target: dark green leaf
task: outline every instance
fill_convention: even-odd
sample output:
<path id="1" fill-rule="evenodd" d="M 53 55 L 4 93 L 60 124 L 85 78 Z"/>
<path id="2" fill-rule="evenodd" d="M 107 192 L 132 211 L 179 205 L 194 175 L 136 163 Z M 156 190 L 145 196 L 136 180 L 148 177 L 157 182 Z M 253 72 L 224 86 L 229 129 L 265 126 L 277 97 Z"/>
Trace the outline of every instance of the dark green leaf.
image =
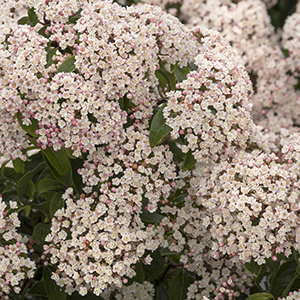
<path id="1" fill-rule="evenodd" d="M 270 291 L 271 285 L 271 279 L 273 275 L 273 273 L 269 272 L 260 272 L 258 276 L 255 279 L 255 283 L 259 290 L 264 291 L 262 292 Z"/>
<path id="2" fill-rule="evenodd" d="M 28 185 L 29 185 L 29 183 L 33 177 L 35 175 L 39 172 L 45 168 L 46 168 L 46 164 L 44 162 L 40 162 L 37 167 L 31 171 L 28 172 L 23 175 L 20 179 L 17 184 L 17 193 L 20 201 L 23 201 L 23 198 Z"/>
<path id="3" fill-rule="evenodd" d="M 70 168 L 70 165 L 69 158 L 64 149 L 63 148 L 57 151 L 55 151 L 51 148 L 45 148 L 47 149 L 43 150 L 43 154 L 47 157 L 48 160 L 51 164 L 56 170 L 60 175 L 66 175 L 68 172 Z"/>
<path id="4" fill-rule="evenodd" d="M 43 247 L 45 238 L 50 232 L 51 225 L 49 224 L 38 223 L 34 228 L 32 236 L 32 239 L 36 241 L 36 246 L 38 250 L 42 253 L 43 253 Z"/>
<path id="5" fill-rule="evenodd" d="M 173 193 L 169 196 L 168 201 L 177 203 L 181 203 L 185 202 L 185 200 L 188 195 L 188 193 L 186 192 L 181 191 L 183 190 L 177 189 L 175 193 Z"/>
<path id="6" fill-rule="evenodd" d="M 65 300 L 67 295 L 61 287 L 60 288 L 52 278 L 51 280 L 52 273 L 54 273 L 56 269 L 53 267 L 48 265 L 47 267 L 44 267 L 43 272 L 43 278 L 44 284 L 49 300 Z"/>
<path id="7" fill-rule="evenodd" d="M 73 183 L 72 174 L 72 170 L 70 166 L 69 165 L 69 169 L 67 173 L 68 174 L 62 175 L 61 176 L 58 172 L 50 162 L 45 155 L 45 162 L 48 166 L 52 175 L 64 186 L 70 186 L 70 187 L 74 185 Z"/>
<path id="8" fill-rule="evenodd" d="M 149 135 L 149 140 L 151 147 L 155 147 L 171 130 L 171 126 L 170 128 L 166 123 L 166 121 L 163 116 L 163 110 L 166 106 L 168 104 L 164 103 L 159 109 L 155 115 L 152 121 L 150 130 Z"/>
<path id="9" fill-rule="evenodd" d="M 46 25 L 39 29 L 38 34 L 39 34 L 45 37 L 49 37 L 49 34 L 46 34 L 45 30 L 46 32 L 46 30 L 50 25 L 51 24 L 46 24 Z M 48 53 L 47 49 L 46 47 L 46 50 Z"/>
<path id="10" fill-rule="evenodd" d="M 183 171 L 187 170 L 191 170 L 195 165 L 197 161 L 195 159 L 193 155 L 191 150 L 190 150 L 186 153 L 185 157 L 184 162 L 181 168 Z"/>
<path id="11" fill-rule="evenodd" d="M 177 146 L 175 141 L 173 142 L 168 142 L 169 148 L 173 154 L 173 158 L 175 162 L 175 163 L 179 164 L 180 163 L 184 160 L 185 156 L 185 155 L 178 146 Z"/>
<path id="12" fill-rule="evenodd" d="M 155 300 L 169 300 L 169 298 L 168 293 L 166 289 L 163 285 L 159 285 L 156 287 L 155 294 Z"/>
<path id="13" fill-rule="evenodd" d="M 81 7 L 75 14 L 75 15 L 69 17 L 68 23 L 71 24 L 76 24 L 77 20 L 82 17 L 81 16 L 82 9 Z"/>
<path id="14" fill-rule="evenodd" d="M 160 223 L 164 217 L 164 216 L 157 213 L 151 213 L 147 211 L 143 211 L 143 212 L 140 216 L 140 217 L 143 222 L 150 223 Z"/>
<path id="15" fill-rule="evenodd" d="M 150 254 L 150 255 L 153 259 L 150 265 L 143 265 L 143 268 L 145 272 L 148 276 L 157 280 L 158 278 L 159 280 L 159 276 L 162 275 L 165 269 L 165 264 L 163 259 L 161 255 L 159 250 L 156 250 L 156 251 L 152 253 L 150 251 L 146 254 Z"/>
<path id="16" fill-rule="evenodd" d="M 261 271 L 262 267 L 262 266 L 257 264 L 254 260 L 253 258 L 251 261 L 252 262 L 246 263 L 245 262 L 245 266 L 251 273 L 256 275 L 257 277 Z"/>
<path id="17" fill-rule="evenodd" d="M 72 171 L 72 175 L 73 185 L 78 194 L 81 194 L 82 192 L 83 183 L 81 175 L 78 174 L 78 169 L 82 168 L 83 166 L 83 160 L 78 158 L 74 159 L 70 159 L 71 167 Z"/>
<path id="18" fill-rule="evenodd" d="M 84 297 L 78 294 L 80 293 L 76 292 L 73 292 L 72 295 L 67 295 L 67 300 L 104 300 L 101 296 L 97 296 L 94 294 L 90 292 L 86 295 Z"/>
<path id="19" fill-rule="evenodd" d="M 31 8 L 28 7 L 28 24 L 32 27 L 33 27 L 37 24 L 39 20 L 38 21 L 38 16 L 37 16 L 33 7 Z"/>
<path id="20" fill-rule="evenodd" d="M 30 204 L 32 208 L 40 211 L 44 213 L 46 217 L 48 217 L 49 211 L 49 203 L 46 201 L 39 203 L 30 202 Z"/>
<path id="21" fill-rule="evenodd" d="M 300 265 L 300 255 L 298 251 L 296 251 L 293 247 L 293 252 L 294 258 L 298 265 L 299 267 Z"/>
<path id="22" fill-rule="evenodd" d="M 18 20 L 18 24 L 21 25 L 23 25 L 28 24 L 29 26 L 29 23 L 28 16 L 26 16 L 22 17 L 22 18 Z"/>
<path id="23" fill-rule="evenodd" d="M 55 49 L 50 49 L 46 50 L 47 52 L 46 59 L 46 63 L 45 68 L 47 68 L 53 64 L 55 62 L 52 59 L 54 55 L 55 55 L 58 48 L 53 48 Z"/>
<path id="24" fill-rule="evenodd" d="M 53 218 L 56 211 L 64 206 L 64 200 L 62 198 L 62 194 L 63 193 L 59 192 L 55 194 L 51 201 L 50 206 L 50 214 L 51 218 Z"/>
<path id="25" fill-rule="evenodd" d="M 42 281 L 38 281 L 40 282 L 36 282 L 30 289 L 28 293 L 29 295 L 34 296 L 38 296 L 47 297 L 47 294 L 44 286 L 44 282 Z"/>
<path id="26" fill-rule="evenodd" d="M 272 282 L 271 288 L 271 292 L 277 300 L 278 297 L 282 297 L 283 293 L 286 289 L 292 280 L 293 280 L 297 273 L 296 274 L 297 262 L 294 260 L 287 262 L 280 266 L 275 275 Z"/>
<path id="27" fill-rule="evenodd" d="M 191 72 L 190 68 L 186 67 L 180 68 L 179 66 L 175 66 L 173 70 L 177 80 L 180 82 L 181 82 L 187 78 L 187 74 Z"/>
<path id="28" fill-rule="evenodd" d="M 136 276 L 133 278 L 135 282 L 143 283 L 145 279 L 145 276 L 143 268 L 143 264 L 144 263 L 140 262 L 136 264 L 135 267 Z"/>
<path id="29" fill-rule="evenodd" d="M 155 74 L 157 78 L 159 81 L 159 87 L 163 90 L 164 90 L 169 81 L 168 77 L 162 70 L 158 70 L 154 72 L 156 73 Z"/>
<path id="30" fill-rule="evenodd" d="M 75 55 L 74 55 L 70 57 L 65 60 L 58 68 L 57 73 L 63 72 L 66 73 L 72 72 L 76 69 L 75 62 L 76 62 Z"/>
<path id="31" fill-rule="evenodd" d="M 19 158 L 17 158 L 11 162 L 13 162 L 13 165 L 14 169 L 17 173 L 21 173 L 19 172 L 24 173 L 25 171 L 25 167 L 24 169 L 25 163 L 25 162 Z"/>
<path id="32" fill-rule="evenodd" d="M 160 252 L 162 256 L 179 255 L 177 254 L 179 253 L 175 251 L 171 251 L 167 248 L 162 248 L 161 250 L 160 248 Z"/>
<path id="33" fill-rule="evenodd" d="M 33 119 L 30 120 L 31 122 L 30 126 L 29 124 L 28 126 L 23 124 L 22 121 L 20 112 L 17 112 L 15 116 L 17 117 L 19 125 L 20 125 L 23 130 L 27 132 L 30 136 L 37 138 L 38 136 L 35 131 L 39 129 L 38 122 L 37 120 Z"/>
<path id="34" fill-rule="evenodd" d="M 288 285 L 283 292 L 281 297 L 284 298 L 286 298 L 288 294 L 291 290 L 292 286 L 293 286 L 295 281 L 298 279 L 299 279 L 299 275 L 297 272 L 291 281 L 290 281 Z M 297 267 L 298 269 L 298 266 Z"/>
<path id="35" fill-rule="evenodd" d="M 274 296 L 272 294 L 266 293 L 256 293 L 252 295 L 247 298 L 246 300 L 262 300 L 273 299 L 275 300 Z"/>
<path id="36" fill-rule="evenodd" d="M 1 169 L 1 176 L 5 179 L 10 180 L 15 182 L 19 180 L 22 175 L 23 174 L 18 173 L 12 168 L 3 166 Z"/>
<path id="37" fill-rule="evenodd" d="M 189 283 L 188 275 L 184 268 L 180 268 L 182 269 L 179 269 L 176 275 L 174 276 L 169 285 L 169 296 L 170 300 L 185 300 L 187 296 L 187 294 Z"/>
<path id="38" fill-rule="evenodd" d="M 56 180 L 50 177 L 46 177 L 39 182 L 38 187 L 38 193 L 40 194 L 45 193 L 49 191 L 53 191 L 60 190 L 62 188 L 60 183 Z"/>

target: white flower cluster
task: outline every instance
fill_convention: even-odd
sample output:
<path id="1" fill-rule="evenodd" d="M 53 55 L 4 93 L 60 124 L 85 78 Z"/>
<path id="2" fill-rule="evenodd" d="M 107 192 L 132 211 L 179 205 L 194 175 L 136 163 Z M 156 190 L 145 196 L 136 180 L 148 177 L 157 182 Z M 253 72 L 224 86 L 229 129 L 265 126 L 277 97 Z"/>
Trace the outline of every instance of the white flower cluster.
<path id="1" fill-rule="evenodd" d="M 129 286 L 124 286 L 121 288 L 117 288 L 113 286 L 112 288 L 104 290 L 105 291 L 101 294 L 101 298 L 105 300 L 141 300 L 139 299 L 148 300 L 153 300 L 153 298 L 155 294 L 155 289 L 153 285 L 149 282 L 146 281 L 142 283 L 134 282 L 133 283 L 133 284 Z"/>
<path id="2" fill-rule="evenodd" d="M 20 226 L 20 222 L 18 218 L 18 214 L 14 211 L 17 207 L 17 203 L 11 200 L 8 205 L 2 200 L 2 196 L 0 196 L 0 262 L 1 260 L 0 269 L 0 300 L 9 300 L 9 295 L 12 289 L 17 294 L 21 292 L 20 284 L 24 279 L 33 277 L 35 268 L 35 262 L 30 260 L 27 256 L 28 252 L 26 245 L 28 238 L 24 237 L 17 233 L 16 228 Z"/>
<path id="3" fill-rule="evenodd" d="M 96 295 L 100 295 L 104 289 L 112 285 L 121 288 L 123 281 L 127 283 L 126 277 L 132 278 L 136 274 L 132 266 L 140 260 L 146 250 L 155 251 L 159 245 L 158 236 L 162 234 L 162 230 L 149 226 L 145 226 L 141 220 L 139 214 L 132 214 L 133 208 L 132 204 L 120 199 L 111 202 L 106 195 L 94 193 L 90 196 L 81 195 L 79 200 L 73 195 L 73 191 L 70 187 L 64 195 L 66 207 L 58 210 L 52 220 L 51 232 L 45 239 L 47 243 L 44 247 L 44 255 L 50 254 L 50 262 L 57 265 L 58 269 L 52 276 L 58 285 L 65 288 L 66 292 L 71 295 L 74 291 L 78 291 L 80 295 L 85 296 L 90 290 Z M 118 201 L 123 201 L 123 205 L 118 205 Z"/>

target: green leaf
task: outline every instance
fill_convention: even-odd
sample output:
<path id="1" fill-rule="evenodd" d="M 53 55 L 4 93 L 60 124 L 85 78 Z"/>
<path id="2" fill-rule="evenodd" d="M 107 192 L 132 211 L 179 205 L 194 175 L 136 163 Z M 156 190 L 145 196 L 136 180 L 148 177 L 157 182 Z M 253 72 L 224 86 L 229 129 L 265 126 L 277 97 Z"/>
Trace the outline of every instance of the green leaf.
<path id="1" fill-rule="evenodd" d="M 45 242 L 45 237 L 50 233 L 51 225 L 49 224 L 38 223 L 34 228 L 33 230 L 32 239 L 36 241 L 36 246 L 38 250 L 42 253 L 43 253 L 43 246 Z"/>
<path id="2" fill-rule="evenodd" d="M 155 294 L 155 300 L 169 300 L 169 296 L 167 291 L 165 287 L 163 285 L 159 285 L 156 287 Z"/>
<path id="3" fill-rule="evenodd" d="M 258 289 L 262 291 L 263 292 L 270 291 L 271 285 L 271 281 L 273 274 L 274 273 L 268 272 L 260 272 L 258 276 L 255 279 L 255 283 Z"/>
<path id="4" fill-rule="evenodd" d="M 173 71 L 177 80 L 179 81 L 177 82 L 182 82 L 182 81 L 187 79 L 187 74 L 191 72 L 190 68 L 186 67 L 180 68 L 179 66 L 175 66 Z"/>
<path id="5" fill-rule="evenodd" d="M 262 266 L 257 264 L 254 260 L 253 257 L 252 259 L 249 263 L 245 263 L 245 266 L 251 273 L 256 275 L 257 276 L 258 276 L 262 269 Z"/>
<path id="6" fill-rule="evenodd" d="M 51 279 L 52 273 L 54 273 L 56 269 L 52 266 L 51 266 L 47 265 L 49 266 L 44 267 L 43 272 L 43 278 L 44 284 L 49 300 L 65 300 L 67 295 L 64 291 L 63 288 L 59 287 L 53 279 Z"/>
<path id="7" fill-rule="evenodd" d="M 49 203 L 46 201 L 39 203 L 30 202 L 30 204 L 32 208 L 40 211 L 44 213 L 47 218 L 48 218 L 49 210 Z"/>
<path id="8" fill-rule="evenodd" d="M 168 201 L 177 203 L 181 203 L 185 202 L 185 200 L 188 195 L 188 193 L 186 192 L 184 192 L 180 189 L 178 189 L 174 192 L 176 193 L 173 193 L 169 196 Z"/>
<path id="9" fill-rule="evenodd" d="M 162 275 L 165 269 L 165 263 L 161 255 L 159 250 L 156 250 L 156 251 L 152 253 L 149 251 L 146 252 L 146 254 L 150 254 L 150 255 L 153 259 L 150 265 L 144 265 L 143 263 L 143 268 L 145 272 L 148 276 L 157 280 L 158 280 L 160 275 Z"/>
<path id="10" fill-rule="evenodd" d="M 50 171 L 53 176 L 54 177 L 64 186 L 74 186 L 72 176 L 72 169 L 70 166 L 68 172 L 64 175 L 60 175 L 56 169 L 53 166 L 47 158 L 46 155 L 44 159 L 45 161 L 45 162 L 48 166 Z"/>
<path id="11" fill-rule="evenodd" d="M 64 72 L 64 73 L 68 73 L 73 72 L 76 68 L 75 64 L 76 60 L 75 55 L 73 55 L 65 60 L 58 68 L 57 73 Z"/>
<path id="12" fill-rule="evenodd" d="M 39 21 L 38 17 L 35 12 L 35 9 L 33 7 L 31 8 L 28 7 L 28 24 L 32 27 L 34 27 Z"/>
<path id="13" fill-rule="evenodd" d="M 150 130 L 149 134 L 149 138 L 150 146 L 154 147 L 159 144 L 163 138 L 167 135 L 168 135 L 171 130 L 171 126 L 170 128 L 166 123 L 166 121 L 163 116 L 163 109 L 166 107 L 167 103 L 164 103 L 159 109 L 155 115 L 152 121 Z"/>
<path id="14" fill-rule="evenodd" d="M 76 24 L 77 20 L 82 17 L 81 16 L 82 9 L 81 7 L 75 14 L 75 15 L 69 17 L 68 23 L 71 24 Z"/>
<path id="15" fill-rule="evenodd" d="M 14 170 L 18 173 L 21 173 L 19 172 L 24 173 L 25 171 L 25 167 L 24 169 L 25 163 L 25 162 L 19 158 L 16 159 L 12 161 L 13 163 Z"/>
<path id="16" fill-rule="evenodd" d="M 70 159 L 71 167 L 72 171 L 72 175 L 73 185 L 75 189 L 78 194 L 81 194 L 82 192 L 83 183 L 81 175 L 78 174 L 78 169 L 81 169 L 83 166 L 83 160 L 78 158 L 74 159 Z"/>
<path id="17" fill-rule="evenodd" d="M 286 289 L 289 285 L 292 280 L 296 280 L 294 278 L 297 274 L 296 270 L 297 266 L 297 262 L 294 260 L 285 263 L 280 266 L 277 271 L 272 281 L 271 288 L 271 292 L 277 300 L 278 297 L 284 297 L 282 296 Z"/>
<path id="18" fill-rule="evenodd" d="M 40 28 L 38 32 L 38 34 L 39 34 L 47 38 L 48 38 L 50 34 L 46 34 L 45 32 L 46 30 L 50 25 L 51 24 L 46 24 L 46 25 Z M 47 50 L 48 46 L 47 48 L 46 46 L 46 52 Z M 50 43 L 51 45 L 51 42 L 47 43 L 49 44 Z"/>
<path id="19" fill-rule="evenodd" d="M 268 293 L 256 293 L 252 295 L 247 298 L 246 300 L 262 300 L 273 299 L 275 300 L 274 296 L 272 294 Z"/>
<path id="20" fill-rule="evenodd" d="M 177 254 L 179 253 L 175 251 L 171 251 L 167 248 L 162 248 L 161 250 L 160 248 L 160 252 L 162 256 L 179 255 Z"/>
<path id="21" fill-rule="evenodd" d="M 177 146 L 175 141 L 171 141 L 173 142 L 168 142 L 169 148 L 173 154 L 173 158 L 175 163 L 179 164 L 180 163 L 184 160 L 185 156 L 185 155 L 179 147 Z"/>
<path id="22" fill-rule="evenodd" d="M 68 295 L 67 293 L 67 300 L 83 300 L 83 297 L 84 299 L 85 300 L 104 300 L 101 296 L 97 296 L 94 294 L 90 292 L 86 295 L 84 297 L 80 295 L 78 292 L 73 292 L 72 295 Z"/>
<path id="23" fill-rule="evenodd" d="M 300 255 L 298 251 L 296 251 L 293 247 L 293 252 L 294 258 L 298 265 L 299 267 L 300 265 Z"/>
<path id="24" fill-rule="evenodd" d="M 38 187 L 38 191 L 39 195 L 40 195 L 49 191 L 54 191 L 62 189 L 62 187 L 60 183 L 56 180 L 55 179 L 50 177 L 46 177 L 39 182 Z"/>
<path id="25" fill-rule="evenodd" d="M 27 186 L 29 185 L 31 180 L 36 174 L 42 170 L 47 167 L 45 163 L 44 162 L 40 162 L 37 167 L 31 171 L 28 172 L 23 175 L 20 179 L 17 184 L 17 193 L 20 201 L 22 202 L 24 197 L 25 191 L 27 190 Z"/>
<path id="26" fill-rule="evenodd" d="M 27 217 L 28 217 L 30 213 L 31 209 L 31 206 L 30 205 L 26 205 L 22 207 L 21 207 L 16 211 L 19 212 L 23 210 L 24 210 L 26 218 Z"/>
<path id="27" fill-rule="evenodd" d="M 53 218 L 56 211 L 64 206 L 64 200 L 62 198 L 62 192 L 57 192 L 53 197 L 50 204 L 50 214 L 51 218 Z"/>
<path id="28" fill-rule="evenodd" d="M 48 160 L 51 164 L 56 170 L 60 175 L 66 175 L 68 172 L 70 168 L 70 163 L 69 158 L 64 149 L 63 148 L 57 151 L 55 151 L 51 148 L 47 148 L 44 150 L 42 150 L 43 154 L 47 157 Z"/>
<path id="29" fill-rule="evenodd" d="M 185 157 L 184 162 L 181 168 L 183 171 L 187 170 L 191 170 L 195 165 L 197 161 L 195 159 L 193 155 L 191 150 L 190 150 L 186 153 Z"/>
<path id="30" fill-rule="evenodd" d="M 156 73 L 155 74 L 157 78 L 159 81 L 159 87 L 163 90 L 164 90 L 169 81 L 168 77 L 162 70 L 158 70 L 154 72 Z"/>
<path id="31" fill-rule="evenodd" d="M 300 278 L 299 277 L 298 271 L 295 276 L 293 278 L 289 283 L 288 285 L 283 292 L 281 297 L 284 298 L 286 298 L 289 292 L 290 292 L 293 285 L 296 280 Z"/>
<path id="32" fill-rule="evenodd" d="M 53 64 L 55 62 L 52 59 L 58 49 L 59 48 L 50 49 L 50 48 L 48 49 L 46 48 L 47 53 L 46 58 L 46 63 L 45 68 L 47 68 Z"/>
<path id="33" fill-rule="evenodd" d="M 143 268 L 143 264 L 144 263 L 140 262 L 136 264 L 135 267 L 136 276 L 132 279 L 135 279 L 133 280 L 142 284 L 145 280 L 145 276 Z"/>
<path id="34" fill-rule="evenodd" d="M 187 296 L 187 294 L 189 283 L 188 275 L 185 269 L 181 268 L 182 269 L 179 269 L 177 273 L 172 279 L 169 285 L 169 296 L 170 300 L 185 300 Z"/>
<path id="35" fill-rule="evenodd" d="M 30 296 L 34 296 L 47 297 L 47 294 L 44 286 L 44 282 L 42 281 L 38 281 L 40 282 L 36 282 L 30 289 L 28 293 Z"/>
<path id="36" fill-rule="evenodd" d="M 28 18 L 29 20 L 28 16 L 26 16 L 22 17 L 22 18 L 18 20 L 18 25 L 22 25 L 29 24 L 29 22 Z"/>
<path id="37" fill-rule="evenodd" d="M 164 216 L 157 213 L 151 213 L 147 211 L 143 211 L 143 213 L 141 213 L 140 217 L 143 222 L 155 224 L 153 223 L 160 223 L 164 217 Z"/>
<path id="38" fill-rule="evenodd" d="M 35 138 L 39 137 L 38 136 L 35 131 L 39 129 L 38 122 L 37 120 L 33 119 L 30 120 L 31 122 L 30 126 L 29 124 L 28 126 L 23 124 L 22 121 L 20 112 L 17 112 L 15 116 L 17 117 L 18 121 L 19 124 L 24 131 L 25 131 L 31 136 Z"/>

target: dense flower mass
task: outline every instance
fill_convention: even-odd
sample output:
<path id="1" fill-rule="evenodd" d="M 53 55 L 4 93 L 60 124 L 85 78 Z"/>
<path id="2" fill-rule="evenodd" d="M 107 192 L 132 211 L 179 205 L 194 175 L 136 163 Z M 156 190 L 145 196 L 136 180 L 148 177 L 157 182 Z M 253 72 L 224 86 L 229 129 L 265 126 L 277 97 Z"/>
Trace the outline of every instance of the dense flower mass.
<path id="1" fill-rule="evenodd" d="M 78 200 L 73 194 L 73 190 L 69 188 L 63 196 L 67 208 L 59 209 L 52 220 L 51 232 L 46 238 L 45 255 L 50 254 L 50 263 L 58 265 L 57 271 L 52 277 L 58 285 L 64 287 L 67 293 L 71 294 L 77 290 L 83 297 L 89 290 L 98 296 L 106 288 L 112 284 L 118 287 L 122 287 L 122 281 L 125 276 L 131 278 L 136 274 L 132 266 L 140 260 L 146 250 L 156 250 L 160 243 L 156 238 L 162 231 L 145 225 L 134 208 L 134 196 L 130 203 L 120 197 L 115 199 L 109 197 L 100 190 L 99 194 L 94 193 L 89 196 L 82 194 Z M 151 262 L 147 257 L 144 262 Z"/>
<path id="2" fill-rule="evenodd" d="M 17 207 L 17 203 L 11 200 L 8 205 L 2 200 L 2 196 L 0 196 L 0 258 L 1 262 L 0 271 L 0 300 L 6 300 L 10 299 L 8 295 L 10 294 L 11 290 L 18 294 L 21 290 L 19 285 L 24 279 L 34 277 L 35 263 L 27 257 L 28 251 L 25 243 L 28 243 L 28 238 L 17 233 L 16 228 L 20 226 L 20 222 L 18 215 L 15 211 Z"/>
<path id="3" fill-rule="evenodd" d="M 139 4 L 128 6 L 129 0 L 44 0 L 3 0 L 0 14 L 0 154 L 12 164 L 3 164 L 0 172 L 0 239 L 0 300 L 10 300 L 16 293 L 30 298 L 38 287 L 41 294 L 49 296 L 48 280 L 55 293 L 86 296 L 93 294 L 107 300 L 164 299 L 177 300 L 176 289 L 180 286 L 180 299 L 229 300 L 246 298 L 257 277 L 276 282 L 277 275 L 271 275 L 270 265 L 276 264 L 276 273 L 286 263 L 292 266 L 290 274 L 297 274 L 299 268 L 300 236 L 300 212 L 299 57 L 298 33 L 300 6 L 288 17 L 282 30 L 275 30 L 267 10 L 276 4 L 277 0 L 169 0 L 144 0 Z M 299 292 L 293 292 L 300 279 L 295 277 L 275 298 L 290 300 L 299 299 Z M 29 239 L 16 231 L 21 224 L 17 212 L 25 225 L 18 229 L 38 240 L 30 251 L 39 268 L 30 260 L 26 244 Z M 28 154 L 35 149 L 35 155 Z"/>

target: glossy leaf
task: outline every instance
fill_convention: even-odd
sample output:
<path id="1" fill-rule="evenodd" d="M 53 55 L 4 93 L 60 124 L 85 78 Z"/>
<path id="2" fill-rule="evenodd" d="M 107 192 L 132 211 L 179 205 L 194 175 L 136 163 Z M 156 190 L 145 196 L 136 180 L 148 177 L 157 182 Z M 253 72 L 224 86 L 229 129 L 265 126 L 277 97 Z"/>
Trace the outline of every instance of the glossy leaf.
<path id="1" fill-rule="evenodd" d="M 251 273 L 256 275 L 257 277 L 261 271 L 262 267 L 262 266 L 257 264 L 254 260 L 253 258 L 251 261 L 252 262 L 246 263 L 245 262 L 245 266 Z"/>
<path id="2" fill-rule="evenodd" d="M 177 273 L 172 279 L 169 285 L 169 296 L 170 300 L 186 300 L 189 283 L 188 275 L 185 269 L 181 268 L 182 269 L 179 269 Z"/>
<path id="3" fill-rule="evenodd" d="M 30 136 L 37 138 L 38 136 L 35 131 L 39 129 L 38 122 L 37 120 L 33 119 L 29 120 L 31 121 L 31 124 L 29 125 L 24 125 L 22 122 L 21 116 L 20 112 L 17 112 L 15 116 L 17 117 L 19 125 L 20 125 L 23 130 L 27 132 Z"/>
<path id="4" fill-rule="evenodd" d="M 160 143 L 163 138 L 167 135 L 168 135 L 171 130 L 171 126 L 170 128 L 166 123 L 166 121 L 163 116 L 163 110 L 166 106 L 168 104 L 164 103 L 159 109 L 155 115 L 152 121 L 150 130 L 149 135 L 149 140 L 151 147 L 154 147 Z"/>
<path id="5" fill-rule="evenodd" d="M 74 55 L 70 57 L 65 60 L 58 68 L 57 73 L 63 72 L 66 73 L 73 72 L 76 68 L 75 64 L 76 60 L 75 56 Z"/>
<path id="6" fill-rule="evenodd" d="M 39 281 L 35 283 L 30 289 L 28 293 L 31 297 L 32 296 L 47 297 L 47 294 L 44 286 L 44 282 L 43 281 Z M 28 299 L 28 296 L 27 297 Z"/>
<path id="7" fill-rule="evenodd" d="M 50 232 L 51 225 L 49 224 L 38 223 L 34 228 L 32 236 L 32 239 L 36 241 L 36 246 L 38 250 L 42 253 L 43 253 L 43 247 L 45 238 Z"/>
<path id="8" fill-rule="evenodd" d="M 51 201 L 50 206 L 50 214 L 51 218 L 53 218 L 56 211 L 64 206 L 64 200 L 62 198 L 62 194 L 63 193 L 59 192 L 55 194 Z"/>
<path id="9" fill-rule="evenodd" d="M 195 159 L 193 155 L 191 150 L 190 150 L 186 153 L 185 157 L 184 162 L 181 168 L 183 171 L 187 170 L 191 170 L 195 165 L 197 161 Z"/>
<path id="10" fill-rule="evenodd" d="M 20 201 L 23 201 L 23 198 L 28 185 L 32 178 L 39 172 L 45 168 L 46 168 L 46 164 L 44 162 L 40 162 L 35 169 L 24 174 L 20 179 L 17 184 L 17 193 Z"/>
<path id="11" fill-rule="evenodd" d="M 38 193 L 40 194 L 45 193 L 49 191 L 53 191 L 61 189 L 61 187 L 60 183 L 56 180 L 50 177 L 46 177 L 39 182 L 38 187 Z"/>
<path id="12" fill-rule="evenodd" d="M 53 64 L 55 62 L 52 59 L 58 49 L 59 48 L 56 48 L 50 49 L 50 47 L 48 48 L 47 46 L 46 51 L 47 52 L 46 59 L 46 63 L 45 67 L 47 68 Z"/>
<path id="13" fill-rule="evenodd" d="M 28 7 L 28 24 L 32 27 L 33 27 L 37 24 L 39 20 L 37 14 L 35 13 L 35 9 L 33 7 L 31 8 Z"/>
<path id="14" fill-rule="evenodd" d="M 157 279 L 161 276 L 165 269 L 165 264 L 163 259 L 161 255 L 159 250 L 154 251 L 153 253 L 149 252 L 150 255 L 153 259 L 150 265 L 143 265 L 143 268 L 146 274 L 147 275 L 152 278 Z"/>
<path id="15" fill-rule="evenodd" d="M 169 297 L 168 293 L 166 289 L 163 285 L 159 285 L 156 287 L 155 294 L 155 300 L 170 300 Z"/>
<path id="16" fill-rule="evenodd" d="M 13 164 L 14 170 L 18 173 L 24 173 L 25 171 L 25 162 L 19 158 L 17 158 L 11 162 L 13 162 Z"/>
<path id="17" fill-rule="evenodd" d="M 180 68 L 179 66 L 175 66 L 173 70 L 174 73 L 176 78 L 179 82 L 181 82 L 187 78 L 187 74 L 191 71 L 190 68 L 186 67 Z"/>
<path id="18" fill-rule="evenodd" d="M 278 297 L 283 297 L 282 295 L 290 283 L 295 277 L 297 274 L 296 270 L 297 266 L 297 262 L 294 260 L 285 263 L 280 266 L 277 271 L 273 279 L 271 287 L 271 292 L 277 300 Z"/>
<path id="19" fill-rule="evenodd" d="M 51 164 L 56 170 L 60 175 L 66 175 L 68 172 L 70 168 L 70 165 L 69 158 L 64 149 L 61 149 L 57 151 L 55 151 L 51 148 L 47 148 L 41 152 L 46 156 L 48 160 Z"/>
<path id="20" fill-rule="evenodd" d="M 28 17 L 29 16 L 26 16 L 22 17 L 22 18 L 18 20 L 18 25 L 22 25 L 29 24 Z"/>
<path id="21" fill-rule="evenodd" d="M 82 17 L 81 16 L 82 9 L 81 7 L 74 15 L 69 17 L 68 23 L 71 24 L 76 24 L 77 20 Z"/>
<path id="22" fill-rule="evenodd" d="M 147 211 L 143 211 L 143 212 L 140 216 L 142 221 L 148 223 L 152 223 L 152 224 L 156 223 L 160 223 L 164 217 L 163 215 L 156 213 L 151 213 Z"/>
<path id="23" fill-rule="evenodd" d="M 59 287 L 53 279 L 51 279 L 52 273 L 54 273 L 56 269 L 53 267 L 49 265 L 46 267 L 44 267 L 43 272 L 43 278 L 44 284 L 49 300 L 65 300 L 66 298 L 66 294 L 63 289 L 64 288 Z"/>
<path id="24" fill-rule="evenodd" d="M 274 296 L 272 294 L 268 293 L 256 293 L 252 295 L 247 298 L 246 300 L 262 300 L 273 299 L 275 300 Z"/>

